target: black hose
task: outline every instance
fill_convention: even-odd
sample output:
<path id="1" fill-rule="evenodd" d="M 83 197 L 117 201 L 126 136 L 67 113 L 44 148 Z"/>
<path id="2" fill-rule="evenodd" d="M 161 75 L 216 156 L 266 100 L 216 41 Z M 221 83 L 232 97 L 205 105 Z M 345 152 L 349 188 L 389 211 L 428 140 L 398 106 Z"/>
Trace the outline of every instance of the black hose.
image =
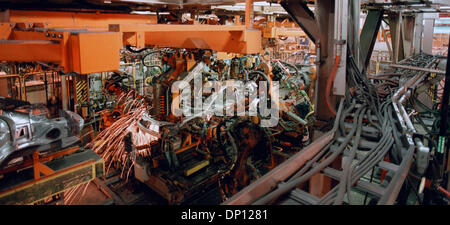
<path id="1" fill-rule="evenodd" d="M 338 192 L 337 196 L 334 203 L 335 205 L 340 204 L 338 205 L 342 204 L 347 185 L 346 185 L 352 162 L 356 154 L 357 147 L 358 147 L 361 136 L 362 130 L 362 120 L 365 113 L 366 108 L 365 110 L 366 105 L 363 105 L 359 115 L 355 115 L 355 119 L 358 118 L 358 123 L 357 128 L 356 135 L 351 151 L 350 149 L 350 153 L 347 158 L 347 162 L 345 163 L 339 185 Z M 346 194 L 349 196 L 350 192 Z"/>
<path id="2" fill-rule="evenodd" d="M 282 61 L 278 61 L 292 68 L 296 71 L 296 76 L 301 75 L 302 75 L 306 87 L 310 87 L 309 86 L 311 82 L 308 76 L 309 75 L 303 74 L 305 73 L 300 73 L 299 69 L 294 65 L 290 63 Z"/>
<path id="3" fill-rule="evenodd" d="M 351 130 L 339 147 L 327 158 L 302 176 L 298 177 L 291 181 L 285 183 L 275 190 L 262 197 L 253 203 L 255 205 L 266 204 L 270 202 L 274 199 L 291 190 L 301 183 L 302 183 L 309 179 L 313 175 L 320 171 L 331 163 L 336 159 L 338 155 L 340 155 L 350 141 L 352 137 L 356 130 L 356 120 L 354 120 L 353 125 Z M 360 108 L 358 112 L 363 109 Z"/>
<path id="4" fill-rule="evenodd" d="M 148 49 L 149 48 L 144 48 L 136 50 L 132 49 L 130 45 L 127 45 L 126 48 L 127 50 L 133 53 L 140 53 Z"/>

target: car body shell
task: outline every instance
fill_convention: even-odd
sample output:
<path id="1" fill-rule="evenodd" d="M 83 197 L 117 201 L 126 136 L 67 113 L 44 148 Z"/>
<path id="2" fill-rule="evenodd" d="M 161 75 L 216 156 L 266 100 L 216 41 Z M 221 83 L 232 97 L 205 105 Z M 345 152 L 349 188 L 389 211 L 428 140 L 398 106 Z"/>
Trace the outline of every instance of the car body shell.
<path id="1" fill-rule="evenodd" d="M 54 150 L 55 147 L 63 148 L 71 145 L 79 141 L 79 133 L 84 124 L 83 118 L 77 114 L 70 111 L 65 110 L 61 112 L 61 117 L 50 119 L 47 116 L 47 108 L 40 106 L 26 106 L 12 111 L 6 111 L 0 110 L 0 167 L 4 167 L 14 154 L 14 156 L 20 156 L 22 151 L 25 153 L 25 150 L 37 150 L 41 152 L 48 150 Z"/>

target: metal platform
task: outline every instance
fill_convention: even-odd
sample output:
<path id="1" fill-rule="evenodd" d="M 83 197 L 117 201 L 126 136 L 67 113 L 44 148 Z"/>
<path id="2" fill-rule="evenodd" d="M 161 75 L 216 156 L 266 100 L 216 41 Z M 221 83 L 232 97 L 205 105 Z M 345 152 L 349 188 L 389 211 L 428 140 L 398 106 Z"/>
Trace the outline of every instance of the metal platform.
<path id="1" fill-rule="evenodd" d="M 34 204 L 48 198 L 59 194 L 74 187 L 88 182 L 98 177 L 104 176 L 105 173 L 104 160 L 91 150 L 84 150 L 84 151 L 71 154 L 63 157 L 43 164 L 53 171 L 49 174 L 35 178 L 35 172 L 33 167 L 4 174 L 4 177 L 0 179 L 0 205 Z"/>

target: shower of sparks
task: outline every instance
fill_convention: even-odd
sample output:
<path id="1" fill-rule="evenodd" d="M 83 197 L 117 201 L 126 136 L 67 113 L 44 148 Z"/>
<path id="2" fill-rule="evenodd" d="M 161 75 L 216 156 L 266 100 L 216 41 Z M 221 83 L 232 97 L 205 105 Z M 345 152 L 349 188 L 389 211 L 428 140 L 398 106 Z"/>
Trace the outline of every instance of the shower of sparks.
<path id="1" fill-rule="evenodd" d="M 106 175 L 112 167 L 113 167 L 121 171 L 120 177 L 125 178 L 127 182 L 135 162 L 136 157 L 132 157 L 130 152 L 125 151 L 124 137 L 129 133 L 131 133 L 133 145 L 138 146 L 147 145 L 152 142 L 158 140 L 158 137 L 143 131 L 137 124 L 142 117 L 142 116 L 149 108 L 144 102 L 143 100 L 133 98 L 133 91 L 119 95 L 117 105 L 123 106 L 123 113 L 118 120 L 109 127 L 100 132 L 94 140 L 89 144 L 87 146 L 104 159 L 106 168 Z M 90 183 L 90 182 L 80 185 L 71 189 L 65 193 L 65 204 L 72 204 L 77 199 L 81 199 L 84 195 Z M 151 149 L 149 148 L 139 150 L 135 150 L 135 154 L 146 158 L 151 156 Z"/>

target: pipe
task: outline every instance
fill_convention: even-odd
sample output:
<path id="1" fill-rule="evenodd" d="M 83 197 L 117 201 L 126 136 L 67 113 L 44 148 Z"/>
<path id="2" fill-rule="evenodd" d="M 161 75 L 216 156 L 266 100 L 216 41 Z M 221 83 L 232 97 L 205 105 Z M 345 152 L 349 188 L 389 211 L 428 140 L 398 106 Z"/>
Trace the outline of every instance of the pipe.
<path id="1" fill-rule="evenodd" d="M 340 145 L 338 150 L 332 152 L 331 155 L 322 161 L 313 168 L 301 176 L 294 179 L 294 180 L 284 183 L 280 183 L 278 188 L 264 196 L 260 198 L 252 204 L 255 205 L 268 204 L 282 195 L 296 187 L 298 185 L 310 179 L 311 176 L 319 172 L 326 167 L 336 159 L 343 151 L 354 134 L 356 130 L 356 119 L 354 123 L 354 125 L 351 131 L 346 135 L 346 139 L 344 143 Z M 363 108 L 358 108 L 358 114 L 362 109 Z M 334 124 L 338 124 L 337 122 Z"/>
<path id="2" fill-rule="evenodd" d="M 445 74 L 445 71 L 432 69 L 428 69 L 419 67 L 403 65 L 393 64 L 388 65 L 391 67 L 398 68 L 406 69 L 410 70 L 414 70 L 426 72 L 433 73 L 441 74 Z"/>
<path id="3" fill-rule="evenodd" d="M 334 110 L 331 106 L 329 101 L 329 97 L 332 84 L 334 80 L 335 76 L 337 72 L 338 66 L 340 62 L 340 55 L 337 55 L 335 59 L 335 61 L 332 73 L 328 79 L 325 96 L 327 105 L 328 108 L 335 118 L 336 114 L 336 113 Z"/>
<path id="4" fill-rule="evenodd" d="M 293 119 L 297 121 L 303 125 L 307 125 L 307 122 L 298 116 L 291 112 L 287 112 L 287 115 Z"/>
<path id="5" fill-rule="evenodd" d="M 411 133 L 415 133 L 416 132 L 415 128 L 402 104 L 404 102 L 411 96 L 411 90 L 407 90 L 410 88 L 414 89 L 419 83 L 423 80 L 425 72 L 420 72 L 412 78 L 401 88 L 396 91 L 392 98 L 392 102 L 393 106 L 402 128 L 408 141 L 409 145 L 413 146 L 416 145 L 418 150 L 417 155 L 418 157 L 416 162 L 417 164 L 417 169 L 420 174 L 424 173 L 428 164 L 429 152 L 429 148 L 424 146 L 421 140 L 417 138 L 413 140 Z M 425 65 L 427 69 L 436 62 L 436 60 L 432 60 L 429 64 Z"/>

